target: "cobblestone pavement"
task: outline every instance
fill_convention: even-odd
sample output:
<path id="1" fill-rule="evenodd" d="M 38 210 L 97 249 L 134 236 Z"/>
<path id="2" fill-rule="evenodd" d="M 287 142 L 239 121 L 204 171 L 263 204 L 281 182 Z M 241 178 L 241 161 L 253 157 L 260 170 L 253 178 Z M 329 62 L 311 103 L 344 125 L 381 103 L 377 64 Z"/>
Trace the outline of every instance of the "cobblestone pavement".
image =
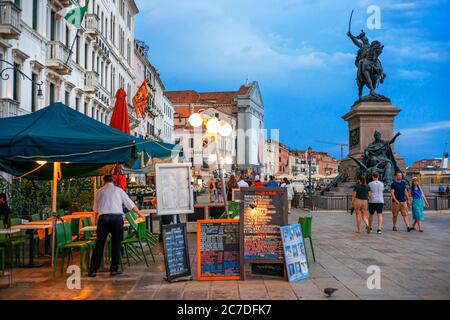
<path id="1" fill-rule="evenodd" d="M 407 233 L 400 220 L 399 232 L 391 232 L 391 214 L 385 214 L 385 229 L 383 235 L 361 233 L 354 234 L 353 217 L 346 213 L 337 213 L 313 212 L 313 236 L 317 261 L 310 263 L 311 277 L 291 284 L 286 281 L 275 279 L 255 279 L 243 281 L 195 281 L 168 283 L 163 280 L 165 273 L 163 258 L 159 247 L 156 257 L 157 261 L 148 268 L 141 264 L 126 268 L 123 275 L 111 278 L 107 272 L 99 274 L 94 280 L 83 275 L 81 283 L 81 290 L 69 290 L 66 285 L 67 275 L 59 275 L 53 280 L 49 265 L 35 269 L 13 269 L 13 287 L 7 288 L 8 276 L 0 277 L 0 299 L 221 299 L 392 299 L 450 299 L 450 214 L 432 213 L 426 215 L 424 234 L 414 231 Z M 371 265 L 378 265 L 381 270 L 381 289 L 369 290 L 366 285 L 367 269 Z M 195 235 L 189 234 L 192 267 L 194 280 L 196 276 Z M 325 287 L 333 287 L 340 289 L 330 298 L 326 298 L 322 292 Z M 291 223 L 296 222 L 299 216 L 309 214 L 295 210 L 289 217 Z M 308 255 L 312 256 L 307 242 Z"/>

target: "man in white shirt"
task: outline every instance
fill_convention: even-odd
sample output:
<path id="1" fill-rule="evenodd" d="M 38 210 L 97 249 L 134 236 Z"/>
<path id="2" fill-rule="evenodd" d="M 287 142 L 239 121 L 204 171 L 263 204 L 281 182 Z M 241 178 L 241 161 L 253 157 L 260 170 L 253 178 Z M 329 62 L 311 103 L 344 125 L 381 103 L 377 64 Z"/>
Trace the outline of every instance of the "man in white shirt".
<path id="1" fill-rule="evenodd" d="M 249 184 L 243 179 L 243 175 L 240 175 L 239 179 L 237 183 L 237 184 L 239 187 L 240 188 L 245 187 L 249 187 Z"/>
<path id="2" fill-rule="evenodd" d="M 368 185 L 370 190 L 369 193 L 369 214 L 370 212 L 369 218 L 369 222 L 370 230 L 372 230 L 372 225 L 374 213 L 377 212 L 377 233 L 380 234 L 382 233 L 381 228 L 382 230 L 382 214 L 384 203 L 383 190 L 384 192 L 384 185 L 379 179 L 379 172 L 373 172 L 372 177 L 372 181 Z"/>
<path id="3" fill-rule="evenodd" d="M 141 216 L 139 210 L 134 203 L 124 191 L 120 188 L 115 186 L 113 176 L 106 174 L 103 178 L 104 186 L 98 190 L 93 208 L 94 211 L 98 213 L 97 232 L 96 230 L 97 238 L 95 247 L 92 253 L 89 276 L 95 278 L 97 270 L 100 268 L 101 261 L 106 240 L 109 234 L 111 234 L 111 256 L 110 275 L 116 275 L 123 273 L 119 268 L 121 248 L 121 244 L 123 237 L 123 205 L 129 210 L 132 210 Z"/>

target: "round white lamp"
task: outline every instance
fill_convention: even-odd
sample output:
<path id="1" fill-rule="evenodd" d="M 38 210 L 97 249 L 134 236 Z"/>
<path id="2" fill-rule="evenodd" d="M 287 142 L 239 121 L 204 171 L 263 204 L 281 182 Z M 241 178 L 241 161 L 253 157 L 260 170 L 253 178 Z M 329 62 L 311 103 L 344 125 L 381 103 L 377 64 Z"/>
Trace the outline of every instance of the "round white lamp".
<path id="1" fill-rule="evenodd" d="M 215 134 L 219 131 L 220 125 L 221 127 L 220 123 L 217 118 L 213 117 L 214 118 L 209 119 L 206 124 L 206 127 L 209 133 L 214 134 Z"/>
<path id="2" fill-rule="evenodd" d="M 188 120 L 192 127 L 193 126 L 195 128 L 202 126 L 203 120 L 200 114 L 198 113 L 193 113 L 189 118 L 189 120 Z"/>
<path id="3" fill-rule="evenodd" d="M 230 124 L 226 122 L 222 121 L 222 122 L 219 128 L 218 133 L 222 136 L 226 137 L 232 134 L 232 128 Z"/>

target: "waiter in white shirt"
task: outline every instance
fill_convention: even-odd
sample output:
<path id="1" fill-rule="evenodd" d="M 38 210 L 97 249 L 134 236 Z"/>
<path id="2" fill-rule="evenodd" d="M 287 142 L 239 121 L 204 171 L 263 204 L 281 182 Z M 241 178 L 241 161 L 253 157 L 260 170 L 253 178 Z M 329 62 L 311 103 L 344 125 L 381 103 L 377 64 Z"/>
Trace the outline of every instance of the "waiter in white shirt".
<path id="1" fill-rule="evenodd" d="M 121 249 L 121 244 L 123 237 L 123 225 L 124 221 L 123 214 L 123 205 L 129 210 L 132 210 L 140 216 L 142 216 L 135 204 L 122 189 L 114 185 L 114 180 L 112 175 L 105 175 L 103 178 L 104 186 L 98 190 L 93 210 L 98 213 L 97 236 L 95 247 L 92 253 L 89 276 L 95 277 L 101 263 L 105 243 L 109 233 L 111 236 L 111 244 L 112 258 L 110 268 L 110 275 L 116 275 L 123 273 L 119 268 Z"/>

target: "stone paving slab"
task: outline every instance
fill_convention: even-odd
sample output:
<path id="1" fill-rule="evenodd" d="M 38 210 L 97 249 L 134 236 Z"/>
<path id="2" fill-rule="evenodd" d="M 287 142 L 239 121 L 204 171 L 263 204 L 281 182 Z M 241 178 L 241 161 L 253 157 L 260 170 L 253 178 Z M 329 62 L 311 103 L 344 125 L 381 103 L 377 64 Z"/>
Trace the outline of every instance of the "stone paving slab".
<path id="1" fill-rule="evenodd" d="M 310 259 L 310 277 L 293 283 L 280 279 L 254 278 L 243 281 L 196 281 L 196 250 L 194 233 L 188 236 L 192 269 L 194 280 L 189 281 L 169 283 L 163 280 L 165 273 L 164 261 L 160 245 L 155 253 L 156 263 L 151 262 L 149 268 L 143 263 L 126 266 L 123 275 L 111 278 L 108 272 L 101 272 L 93 279 L 84 275 L 81 280 L 82 290 L 68 290 L 66 283 L 68 274 L 60 274 L 58 269 L 57 276 L 53 280 L 48 258 L 37 258 L 46 266 L 36 269 L 27 269 L 19 268 L 13 270 L 14 286 L 8 287 L 8 276 L 0 276 L 0 300 L 29 299 L 71 299 L 75 300 L 98 299 L 126 300 L 131 299 L 192 299 L 203 300 L 212 299 L 219 300 L 242 299 L 254 300 L 263 299 L 298 299 L 302 300 L 317 299 L 339 300 L 344 299 L 362 299 L 366 300 L 385 299 L 393 300 L 404 299 L 418 300 L 425 299 L 450 299 L 450 213 L 426 213 L 425 233 L 412 232 L 408 233 L 404 231 L 404 227 L 399 220 L 400 232 L 391 232 L 391 214 L 384 214 L 384 231 L 382 235 L 361 233 L 354 234 L 354 217 L 344 213 L 317 212 L 306 213 L 296 210 L 288 216 L 290 223 L 295 223 L 300 215 L 313 215 L 313 241 L 317 262 L 312 261 L 312 255 L 309 241 L 306 241 L 307 254 Z M 381 271 L 381 289 L 368 290 L 366 283 L 368 275 L 367 267 L 371 265 L 379 266 Z M 322 290 L 328 287 L 339 289 L 330 297 L 326 297 Z"/>

